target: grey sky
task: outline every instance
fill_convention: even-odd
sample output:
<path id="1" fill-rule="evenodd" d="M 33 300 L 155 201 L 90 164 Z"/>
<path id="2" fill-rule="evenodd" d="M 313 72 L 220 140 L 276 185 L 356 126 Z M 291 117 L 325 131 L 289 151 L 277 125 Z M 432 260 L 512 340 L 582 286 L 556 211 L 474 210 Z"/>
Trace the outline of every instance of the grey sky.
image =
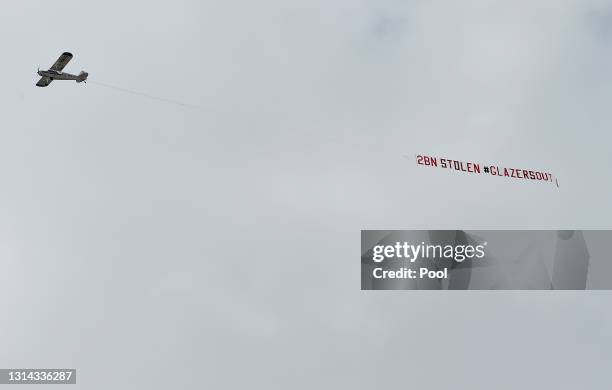
<path id="1" fill-rule="evenodd" d="M 610 294 L 598 292 L 506 293 L 360 292 L 359 287 L 359 229 L 460 228 L 473 229 L 612 228 L 610 165 L 612 78 L 612 1 L 319 1 L 51 1 L 0 0 L 0 26 L 3 79 L 0 91 L 0 253 L 1 367 L 77 367 L 79 389 L 185 388 L 248 389 L 314 388 L 529 389 L 609 389 L 612 352 Z M 558 176 L 560 186 L 426 169 L 401 156 L 419 153 L 549 171 Z M 91 83 L 54 82 L 47 88 L 36 88 L 36 67 L 48 68 L 63 50 L 75 54 L 66 72 L 89 71 Z M 123 93 L 97 85 L 97 81 L 202 107 L 193 109 Z"/>

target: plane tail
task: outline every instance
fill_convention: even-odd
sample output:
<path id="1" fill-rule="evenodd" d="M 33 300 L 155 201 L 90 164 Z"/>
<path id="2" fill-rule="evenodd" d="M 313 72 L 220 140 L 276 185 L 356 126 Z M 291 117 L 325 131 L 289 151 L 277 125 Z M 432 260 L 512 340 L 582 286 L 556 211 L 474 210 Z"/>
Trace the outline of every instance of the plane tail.
<path id="1" fill-rule="evenodd" d="M 81 71 L 77 78 L 76 82 L 78 83 L 82 82 L 86 82 L 88 75 L 88 73 L 84 71 Z"/>

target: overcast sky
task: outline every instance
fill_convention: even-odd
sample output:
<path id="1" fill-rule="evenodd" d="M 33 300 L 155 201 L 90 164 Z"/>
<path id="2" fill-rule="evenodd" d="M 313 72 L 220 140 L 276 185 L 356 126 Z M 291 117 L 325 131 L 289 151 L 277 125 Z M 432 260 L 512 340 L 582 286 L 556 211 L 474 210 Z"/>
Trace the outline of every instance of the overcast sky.
<path id="1" fill-rule="evenodd" d="M 360 229 L 539 229 L 612 228 L 612 134 L 612 1 L 460 1 L 321 0 L 131 1 L 36 1 L 0 0 L 0 43 L 2 77 L 0 99 L 0 367 L 75 367 L 80 389 L 188 388 L 233 389 L 364 389 L 381 388 L 458 389 L 610 389 L 612 353 L 610 294 L 603 292 L 360 292 Z M 415 153 L 552 172 L 561 186 L 416 167 Z M 36 88 L 36 66 L 47 69 L 64 50 L 75 54 L 65 72 L 89 71 L 88 85 L 56 80 L 47 88 Z M 186 103 L 193 108 L 123 92 L 94 82 Z"/>

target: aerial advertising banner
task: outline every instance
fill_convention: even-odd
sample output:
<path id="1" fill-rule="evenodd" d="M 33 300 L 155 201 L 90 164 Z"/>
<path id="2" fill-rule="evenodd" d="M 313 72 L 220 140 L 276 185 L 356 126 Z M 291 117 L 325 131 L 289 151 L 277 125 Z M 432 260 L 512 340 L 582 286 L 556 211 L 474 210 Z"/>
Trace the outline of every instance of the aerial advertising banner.
<path id="1" fill-rule="evenodd" d="M 474 174 L 477 174 L 516 179 L 554 183 L 559 188 L 559 183 L 557 178 L 549 172 L 544 170 L 520 167 L 507 167 L 494 164 L 483 164 L 478 162 L 457 160 L 425 155 L 416 155 L 416 164 L 418 165 Z"/>
<path id="2" fill-rule="evenodd" d="M 612 230 L 571 230 L 563 231 L 541 230 L 486 230 L 476 231 L 454 230 L 361 230 L 361 290 L 608 290 L 612 289 L 612 256 L 609 251 L 612 244 Z"/>

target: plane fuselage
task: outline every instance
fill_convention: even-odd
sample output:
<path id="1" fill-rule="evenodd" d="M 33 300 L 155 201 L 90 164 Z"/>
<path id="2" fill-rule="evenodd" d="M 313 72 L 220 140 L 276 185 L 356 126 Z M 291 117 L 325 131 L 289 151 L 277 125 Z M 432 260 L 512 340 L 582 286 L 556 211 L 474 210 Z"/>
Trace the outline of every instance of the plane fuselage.
<path id="1" fill-rule="evenodd" d="M 40 70 L 39 69 L 38 74 L 43 77 L 48 77 L 54 80 L 78 80 L 79 76 L 68 73 L 55 71 L 53 70 Z"/>

